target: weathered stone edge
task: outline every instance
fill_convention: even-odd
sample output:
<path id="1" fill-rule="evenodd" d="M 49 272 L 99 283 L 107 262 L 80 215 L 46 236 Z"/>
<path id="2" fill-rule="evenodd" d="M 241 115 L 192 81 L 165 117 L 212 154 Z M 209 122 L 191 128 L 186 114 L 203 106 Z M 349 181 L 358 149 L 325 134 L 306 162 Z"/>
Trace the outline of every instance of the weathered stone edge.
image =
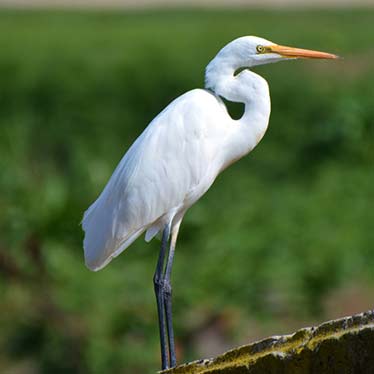
<path id="1" fill-rule="evenodd" d="M 335 320 L 328 321 L 316 327 L 310 327 L 304 328 L 290 335 L 274 336 L 246 345 L 235 348 L 220 355 L 214 358 L 200 360 L 178 366 L 172 369 L 163 371 L 162 374 L 188 374 L 186 373 L 202 374 L 209 370 L 221 370 L 227 367 L 246 365 L 247 366 L 253 363 L 259 359 L 270 354 L 279 354 L 284 355 L 293 352 L 298 352 L 307 347 L 311 350 L 323 340 L 334 338 L 338 338 L 343 335 L 356 332 L 365 328 L 374 329 L 374 309 L 366 312 L 351 316 Z"/>

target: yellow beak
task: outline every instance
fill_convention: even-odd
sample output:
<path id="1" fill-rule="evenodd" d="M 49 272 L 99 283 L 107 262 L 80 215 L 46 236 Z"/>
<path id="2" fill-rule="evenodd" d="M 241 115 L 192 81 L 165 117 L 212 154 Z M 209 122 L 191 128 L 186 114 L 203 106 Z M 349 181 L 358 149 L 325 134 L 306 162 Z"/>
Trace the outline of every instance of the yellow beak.
<path id="1" fill-rule="evenodd" d="M 324 52 L 317 51 L 297 48 L 287 46 L 277 45 L 272 45 L 267 47 L 267 52 L 273 52 L 285 57 L 296 58 L 301 58 L 324 59 L 335 59 L 339 58 L 339 56 L 332 54 Z"/>

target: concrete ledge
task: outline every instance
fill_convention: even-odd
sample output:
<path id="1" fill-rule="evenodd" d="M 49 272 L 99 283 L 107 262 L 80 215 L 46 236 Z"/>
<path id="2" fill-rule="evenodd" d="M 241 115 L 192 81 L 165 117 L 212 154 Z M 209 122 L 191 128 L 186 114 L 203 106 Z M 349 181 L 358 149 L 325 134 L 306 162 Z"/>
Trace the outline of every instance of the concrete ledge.
<path id="1" fill-rule="evenodd" d="M 367 374 L 374 374 L 374 310 L 363 313 L 327 322 L 315 327 L 304 328 L 290 335 L 275 336 L 247 345 L 236 348 L 214 358 L 197 361 L 182 365 L 162 372 L 164 374 L 248 374 Z"/>

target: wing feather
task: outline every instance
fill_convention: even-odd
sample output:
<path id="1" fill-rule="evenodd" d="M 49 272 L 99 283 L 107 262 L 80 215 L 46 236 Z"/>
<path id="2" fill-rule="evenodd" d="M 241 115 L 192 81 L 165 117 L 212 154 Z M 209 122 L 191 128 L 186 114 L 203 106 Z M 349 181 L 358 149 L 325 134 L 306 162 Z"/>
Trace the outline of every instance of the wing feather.
<path id="1" fill-rule="evenodd" d="M 207 109 L 207 105 L 217 105 L 217 99 L 205 90 L 193 90 L 179 97 L 154 119 L 133 144 L 118 165 L 100 196 L 85 212 L 82 224 L 85 233 L 84 246 L 86 265 L 93 270 L 99 270 L 125 249 L 146 230 L 150 229 L 146 236 L 147 241 L 156 235 L 160 228 L 160 219 L 177 210 L 186 203 L 186 199 L 206 175 L 209 167 L 209 153 L 213 151 L 209 140 L 221 134 L 209 134 L 210 119 L 203 116 L 213 111 Z"/>

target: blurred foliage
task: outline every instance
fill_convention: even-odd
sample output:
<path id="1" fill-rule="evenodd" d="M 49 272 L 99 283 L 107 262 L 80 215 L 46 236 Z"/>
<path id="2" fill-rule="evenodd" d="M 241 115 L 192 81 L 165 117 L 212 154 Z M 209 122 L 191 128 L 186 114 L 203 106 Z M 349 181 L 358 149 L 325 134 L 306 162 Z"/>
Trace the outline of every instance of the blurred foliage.
<path id="1" fill-rule="evenodd" d="M 259 35 L 279 43 L 330 51 L 344 56 L 344 60 L 333 62 L 301 61 L 265 66 L 255 69 L 269 81 L 273 105 L 269 131 L 257 149 L 225 172 L 201 201 L 187 213 L 181 230 L 173 275 L 175 324 L 179 361 L 195 358 L 270 333 L 287 333 L 293 325 L 343 315 L 346 305 L 326 312 L 326 299 L 331 299 L 334 292 L 352 284 L 365 284 L 371 291 L 374 287 L 373 173 L 374 87 L 373 11 L 224 11 L 62 12 L 4 11 L 0 13 L 0 229 L 0 327 L 0 371 L 6 373 L 152 373 L 159 367 L 158 334 L 152 280 L 159 244 L 156 240 L 147 246 L 141 239 L 100 273 L 90 273 L 84 266 L 80 222 L 83 212 L 100 192 L 123 153 L 152 118 L 175 97 L 192 88 L 203 86 L 204 67 L 224 44 L 236 37 L 248 34 Z M 364 299 L 359 305 L 370 307 L 370 300 Z"/>

